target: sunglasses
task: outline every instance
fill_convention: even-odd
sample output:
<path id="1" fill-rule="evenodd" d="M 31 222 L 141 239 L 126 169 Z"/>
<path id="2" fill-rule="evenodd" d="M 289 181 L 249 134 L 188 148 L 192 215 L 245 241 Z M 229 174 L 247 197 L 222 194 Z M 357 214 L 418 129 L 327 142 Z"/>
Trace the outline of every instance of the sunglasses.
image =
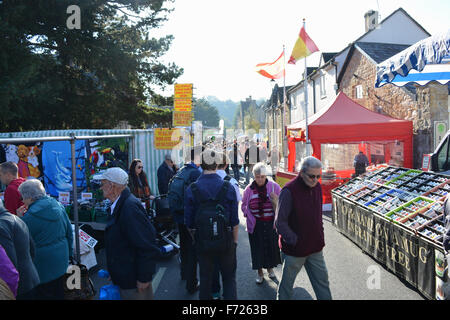
<path id="1" fill-rule="evenodd" d="M 321 178 L 321 175 L 313 175 L 307 174 L 308 177 L 312 180 L 315 178 L 317 178 L 317 180 Z"/>
<path id="2" fill-rule="evenodd" d="M 139 166 L 136 168 L 140 169 L 143 169 L 143 166 Z"/>

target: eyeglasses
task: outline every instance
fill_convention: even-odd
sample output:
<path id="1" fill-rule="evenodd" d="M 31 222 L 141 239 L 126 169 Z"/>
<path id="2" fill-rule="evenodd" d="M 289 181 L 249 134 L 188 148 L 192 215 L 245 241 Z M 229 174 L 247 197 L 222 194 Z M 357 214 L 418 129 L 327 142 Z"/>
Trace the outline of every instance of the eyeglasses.
<path id="1" fill-rule="evenodd" d="M 143 169 L 143 166 L 139 166 L 136 168 L 140 169 Z"/>
<path id="2" fill-rule="evenodd" d="M 313 175 L 307 174 L 308 177 L 312 180 L 315 178 L 317 178 L 317 180 L 321 178 L 321 175 Z"/>

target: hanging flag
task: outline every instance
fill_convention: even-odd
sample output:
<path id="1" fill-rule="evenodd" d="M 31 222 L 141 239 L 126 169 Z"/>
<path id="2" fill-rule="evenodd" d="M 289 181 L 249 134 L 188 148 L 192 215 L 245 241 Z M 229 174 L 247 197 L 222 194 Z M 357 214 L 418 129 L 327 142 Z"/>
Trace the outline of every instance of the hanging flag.
<path id="1" fill-rule="evenodd" d="M 285 75 L 284 58 L 284 50 L 281 55 L 280 55 L 278 59 L 271 63 L 261 63 L 256 65 L 256 72 L 257 72 L 262 75 L 271 79 L 278 79 L 284 76 Z"/>
<path id="2" fill-rule="evenodd" d="M 300 31 L 299 37 L 296 42 L 292 51 L 291 56 L 288 62 L 290 64 L 294 64 L 300 59 L 308 56 L 314 52 L 319 51 L 318 47 L 316 45 L 313 41 L 308 35 L 304 29 L 304 27 L 302 27 Z"/>

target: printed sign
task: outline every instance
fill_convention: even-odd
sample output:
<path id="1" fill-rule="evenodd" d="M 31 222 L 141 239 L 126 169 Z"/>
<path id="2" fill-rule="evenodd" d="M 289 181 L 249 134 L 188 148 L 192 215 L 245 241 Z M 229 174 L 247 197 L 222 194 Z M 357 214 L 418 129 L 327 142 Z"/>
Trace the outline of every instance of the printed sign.
<path id="1" fill-rule="evenodd" d="M 85 244 L 91 248 L 94 248 L 98 241 L 82 230 L 80 228 L 79 232 L 79 236 L 80 240 L 82 240 Z"/>
<path id="2" fill-rule="evenodd" d="M 192 99 L 174 99 L 174 110 L 177 111 L 192 111 Z"/>
<path id="3" fill-rule="evenodd" d="M 424 171 L 428 171 L 430 170 L 430 166 L 431 154 L 425 154 L 423 155 L 422 166 L 422 170 Z"/>
<path id="4" fill-rule="evenodd" d="M 91 193 L 81 193 L 81 198 L 82 202 L 84 200 L 89 200 L 93 199 L 93 194 Z"/>
<path id="5" fill-rule="evenodd" d="M 174 87 L 175 87 L 174 98 L 177 99 L 181 98 L 184 99 L 192 99 L 193 93 L 193 84 L 175 84 Z"/>
<path id="6" fill-rule="evenodd" d="M 58 201 L 63 204 L 70 204 L 70 192 L 58 192 Z"/>
<path id="7" fill-rule="evenodd" d="M 181 138 L 181 134 L 180 129 L 157 128 L 156 128 L 154 132 L 154 145 L 156 149 L 165 150 L 171 150 L 175 148 L 180 144 Z"/>
<path id="8" fill-rule="evenodd" d="M 173 125 L 174 127 L 179 126 L 188 127 L 186 126 L 191 126 L 193 115 L 192 117 L 192 112 L 188 111 L 173 111 Z"/>

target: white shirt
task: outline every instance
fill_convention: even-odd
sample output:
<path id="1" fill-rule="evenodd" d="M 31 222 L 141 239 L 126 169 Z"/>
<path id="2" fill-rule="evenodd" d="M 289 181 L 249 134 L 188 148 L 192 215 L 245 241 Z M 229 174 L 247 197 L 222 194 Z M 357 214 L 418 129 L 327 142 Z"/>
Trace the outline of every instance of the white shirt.
<path id="1" fill-rule="evenodd" d="M 111 208 L 111 215 L 113 214 L 115 207 L 120 197 L 120 194 L 119 196 L 112 204 L 110 208 Z"/>
<path id="2" fill-rule="evenodd" d="M 242 197 L 240 193 L 239 185 L 235 178 L 231 178 L 231 179 L 229 182 L 234 186 L 236 193 L 237 200 L 238 202 L 242 200 Z M 217 169 L 216 174 L 220 176 L 222 180 L 224 179 L 227 174 L 226 174 L 225 170 L 218 170 Z"/>

